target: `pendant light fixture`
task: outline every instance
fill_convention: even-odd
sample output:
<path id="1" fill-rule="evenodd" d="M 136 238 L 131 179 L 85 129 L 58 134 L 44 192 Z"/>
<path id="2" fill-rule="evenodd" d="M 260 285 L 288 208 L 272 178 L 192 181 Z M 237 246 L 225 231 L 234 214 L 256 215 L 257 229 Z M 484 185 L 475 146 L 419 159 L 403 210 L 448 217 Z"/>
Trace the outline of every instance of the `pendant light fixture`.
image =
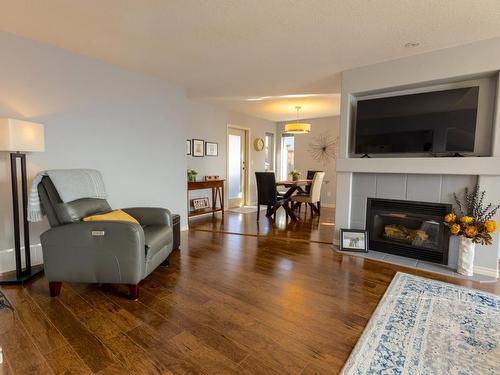
<path id="1" fill-rule="evenodd" d="M 293 122 L 285 124 L 285 133 L 294 134 L 305 134 L 310 132 L 311 130 L 311 124 L 307 123 L 303 123 L 299 121 L 299 112 L 301 108 L 301 106 L 296 106 L 297 115 L 297 119 L 296 122 Z"/>

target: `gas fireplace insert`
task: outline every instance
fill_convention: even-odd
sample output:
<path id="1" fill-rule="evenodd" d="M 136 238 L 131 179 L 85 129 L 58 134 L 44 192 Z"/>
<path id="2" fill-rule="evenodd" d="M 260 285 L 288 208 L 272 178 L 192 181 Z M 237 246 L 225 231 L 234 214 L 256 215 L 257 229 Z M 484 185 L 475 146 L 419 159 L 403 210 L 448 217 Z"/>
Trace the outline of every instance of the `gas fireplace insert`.
<path id="1" fill-rule="evenodd" d="M 453 207 L 449 204 L 384 199 L 368 198 L 367 205 L 366 228 L 369 234 L 369 249 L 396 255 L 443 264 L 448 264 L 449 238 L 449 232 L 443 223 L 443 218 Z"/>

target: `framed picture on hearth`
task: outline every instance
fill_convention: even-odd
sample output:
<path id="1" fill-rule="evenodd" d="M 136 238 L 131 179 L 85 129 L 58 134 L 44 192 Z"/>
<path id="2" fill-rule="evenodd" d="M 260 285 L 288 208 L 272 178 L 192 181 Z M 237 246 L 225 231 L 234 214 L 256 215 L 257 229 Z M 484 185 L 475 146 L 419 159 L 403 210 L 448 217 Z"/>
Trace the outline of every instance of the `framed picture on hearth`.
<path id="1" fill-rule="evenodd" d="M 366 230 L 346 229 L 341 229 L 340 236 L 340 251 L 368 252 L 368 234 Z"/>

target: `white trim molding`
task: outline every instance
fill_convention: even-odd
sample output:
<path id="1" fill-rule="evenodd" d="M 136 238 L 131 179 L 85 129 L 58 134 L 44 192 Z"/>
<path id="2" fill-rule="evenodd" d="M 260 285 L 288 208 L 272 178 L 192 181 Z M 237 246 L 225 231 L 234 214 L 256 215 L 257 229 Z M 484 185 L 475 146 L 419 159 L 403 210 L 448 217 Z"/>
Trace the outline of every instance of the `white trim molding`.
<path id="1" fill-rule="evenodd" d="M 336 159 L 337 173 L 341 172 L 352 173 L 395 173 L 418 174 L 440 174 L 463 175 L 499 175 L 500 171 L 498 165 L 500 165 L 500 157 L 485 157 L 439 158 L 433 157 L 429 158 L 423 157 L 417 157 L 413 158 L 356 158 Z"/>
<path id="2" fill-rule="evenodd" d="M 321 207 L 331 208 L 335 208 L 336 206 L 336 204 L 332 203 L 321 203 Z"/>
<path id="3" fill-rule="evenodd" d="M 14 249 L 12 248 L 10 249 L 6 249 L 0 250 L 0 273 L 3 273 L 13 271 L 16 269 L 15 260 Z M 31 247 L 31 261 L 33 265 L 43 264 L 43 260 L 42 249 L 41 244 L 32 244 Z M 22 253 L 21 259 L 22 261 L 22 266 L 25 267 L 24 248 L 25 247 L 21 247 Z"/>
<path id="4" fill-rule="evenodd" d="M 189 229 L 189 225 L 184 225 L 180 227 L 180 231 L 182 232 L 190 230 Z"/>
<path id="5" fill-rule="evenodd" d="M 475 274 L 479 274 L 481 275 L 493 277 L 498 278 L 499 276 L 499 271 L 498 269 L 490 268 L 479 266 L 474 266 L 473 269 Z"/>

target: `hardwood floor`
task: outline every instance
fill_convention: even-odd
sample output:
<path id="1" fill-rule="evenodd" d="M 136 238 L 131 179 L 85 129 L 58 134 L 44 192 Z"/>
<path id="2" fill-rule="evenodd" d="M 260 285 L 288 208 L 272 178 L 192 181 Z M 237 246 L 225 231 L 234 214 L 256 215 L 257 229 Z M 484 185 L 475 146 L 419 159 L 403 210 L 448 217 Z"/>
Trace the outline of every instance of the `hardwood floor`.
<path id="1" fill-rule="evenodd" d="M 285 211 L 282 208 L 277 211 L 275 222 L 266 218 L 262 210 L 259 223 L 256 220 L 256 212 L 243 214 L 227 211 L 223 217 L 218 213 L 213 220 L 211 215 L 197 218 L 191 219 L 189 224 L 191 229 L 195 230 L 235 234 L 241 234 L 255 236 L 262 236 L 295 240 L 303 240 L 309 242 L 317 242 L 329 244 L 333 242 L 335 211 L 333 208 L 321 207 L 321 216 L 315 216 L 311 218 L 309 209 L 306 214 L 304 206 L 300 215 L 299 221 L 294 222 L 286 219 Z"/>
<path id="2" fill-rule="evenodd" d="M 64 284 L 59 298 L 50 298 L 47 280 L 43 276 L 24 287 L 1 287 L 15 308 L 15 313 L 0 309 L 0 345 L 3 349 L 4 361 L 0 365 L 0 374 L 289 374 L 336 374 L 340 370 L 396 271 L 403 271 L 493 292 L 500 293 L 500 284 L 482 284 L 403 268 L 334 252 L 331 245 L 284 238 L 235 235 L 194 229 L 182 234 L 182 250 L 174 253 L 169 268 L 160 267 L 142 283 L 139 301 L 125 299 L 126 287 L 73 284 Z"/>

